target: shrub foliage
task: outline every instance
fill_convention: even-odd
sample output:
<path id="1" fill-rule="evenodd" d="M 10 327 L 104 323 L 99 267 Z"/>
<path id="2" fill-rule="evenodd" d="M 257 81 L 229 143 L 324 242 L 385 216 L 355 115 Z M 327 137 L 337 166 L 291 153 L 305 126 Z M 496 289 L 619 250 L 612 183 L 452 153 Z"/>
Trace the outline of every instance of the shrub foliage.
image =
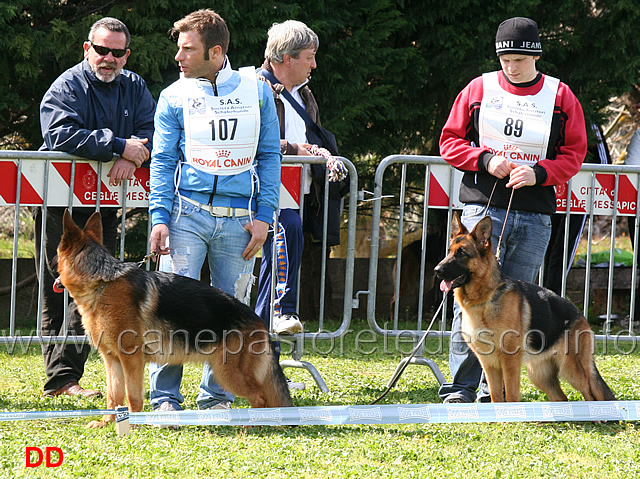
<path id="1" fill-rule="evenodd" d="M 513 0 L 509 2 L 410 0 L 319 0 L 314 2 L 231 0 L 213 6 L 226 19 L 232 35 L 229 55 L 233 66 L 261 65 L 268 26 L 292 18 L 304 21 L 319 34 L 318 68 L 314 73 L 311 85 L 319 101 L 324 124 L 337 134 L 343 156 L 359 159 L 361 174 L 366 176 L 382 157 L 394 153 L 438 154 L 437 139 L 457 92 L 470 80 L 484 71 L 499 68 L 493 45 L 497 25 L 508 16 L 527 16 L 536 19 L 541 28 L 543 55 L 539 65 L 541 71 L 557 76 L 570 85 L 581 101 L 589 121 L 598 121 L 598 113 L 612 96 L 623 94 L 637 81 L 640 68 L 640 36 L 632 34 L 640 22 L 640 13 L 635 0 Z M 39 101 L 50 83 L 64 70 L 82 59 L 82 44 L 92 23 L 105 14 L 124 20 L 132 34 L 129 68 L 144 76 L 154 96 L 179 76 L 173 57 L 176 50 L 167 33 L 173 22 L 191 11 L 213 5 L 200 0 L 17 0 L 0 3 L 0 138 L 25 140 L 27 149 L 37 149 L 41 143 L 38 114 Z"/>

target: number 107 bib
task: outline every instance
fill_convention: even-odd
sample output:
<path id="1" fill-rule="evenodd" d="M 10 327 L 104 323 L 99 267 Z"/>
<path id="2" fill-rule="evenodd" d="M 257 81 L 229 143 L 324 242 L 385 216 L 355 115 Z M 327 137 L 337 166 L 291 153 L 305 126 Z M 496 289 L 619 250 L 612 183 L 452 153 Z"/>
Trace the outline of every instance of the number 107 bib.
<path id="1" fill-rule="evenodd" d="M 241 83 L 231 94 L 224 96 L 215 96 L 210 83 L 200 80 L 186 80 L 183 107 L 185 130 L 185 161 L 194 168 L 218 175 L 233 175 L 249 170 L 255 157 L 259 137 L 260 121 L 257 81 L 254 67 L 240 68 Z"/>
<path id="2" fill-rule="evenodd" d="M 498 77 L 499 71 L 483 74 L 483 98 L 480 110 L 479 131 L 481 147 L 489 150 L 495 155 L 502 156 L 511 161 L 518 164 L 524 164 L 532 166 L 546 157 L 556 95 L 558 90 L 559 80 L 545 75 L 543 87 L 537 94 L 522 96 L 512 94 L 502 89 L 499 84 Z"/>

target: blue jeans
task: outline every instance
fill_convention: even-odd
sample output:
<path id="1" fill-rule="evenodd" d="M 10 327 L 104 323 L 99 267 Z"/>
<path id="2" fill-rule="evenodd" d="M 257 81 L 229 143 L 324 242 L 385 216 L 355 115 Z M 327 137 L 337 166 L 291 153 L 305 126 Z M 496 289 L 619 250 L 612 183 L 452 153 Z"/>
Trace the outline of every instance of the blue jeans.
<path id="1" fill-rule="evenodd" d="M 199 279 L 202 266 L 207 255 L 211 274 L 211 285 L 231 294 L 246 304 L 249 303 L 251 287 L 254 281 L 253 270 L 255 258 L 247 261 L 242 258 L 242 254 L 251 237 L 250 233 L 243 228 L 249 221 L 249 216 L 231 217 L 214 217 L 199 207 L 183 201 L 179 207 L 180 201 L 176 197 L 169 225 L 170 257 L 162 256 L 161 269 L 192 278 Z M 180 385 L 182 377 L 182 366 L 150 363 L 149 367 L 150 385 L 150 402 L 155 410 L 164 402 L 170 402 L 177 409 L 182 409 L 180 405 L 184 400 L 180 392 Z M 205 409 L 222 401 L 234 401 L 234 396 L 223 389 L 216 383 L 209 365 L 205 362 L 198 396 L 196 401 L 199 408 Z"/>
<path id="2" fill-rule="evenodd" d="M 500 263 L 505 276 L 534 283 L 542 265 L 551 234 L 551 215 L 510 210 L 501 245 Z M 443 400 L 450 396 L 460 397 L 468 402 L 478 401 L 485 402 L 490 401 L 487 384 L 479 362 L 464 340 L 461 333 L 461 310 L 458 303 L 454 301 L 452 326 L 449 353 L 449 363 L 453 382 L 441 384 L 439 395 Z M 464 226 L 471 231 L 476 224 L 484 217 L 486 205 L 469 204 L 464 206 L 461 220 Z M 486 213 L 493 221 L 492 242 L 495 251 L 505 221 L 506 209 L 490 207 Z"/>

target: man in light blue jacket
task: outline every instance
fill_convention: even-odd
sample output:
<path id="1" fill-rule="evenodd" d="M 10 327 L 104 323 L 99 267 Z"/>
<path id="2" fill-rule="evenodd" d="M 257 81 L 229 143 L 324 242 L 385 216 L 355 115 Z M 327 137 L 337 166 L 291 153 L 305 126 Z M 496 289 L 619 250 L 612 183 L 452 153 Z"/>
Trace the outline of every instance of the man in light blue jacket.
<path id="1" fill-rule="evenodd" d="M 161 92 L 155 116 L 155 130 L 150 170 L 151 251 L 166 255 L 171 266 L 162 268 L 197 279 L 207 254 L 211 273 L 211 284 L 248 304 L 254 278 L 252 274 L 256 254 L 266 239 L 279 199 L 281 157 L 278 122 L 273 96 L 268 85 L 257 79 L 253 68 L 233 70 L 226 55 L 229 43 L 229 33 L 223 18 L 209 9 L 195 11 L 175 23 L 172 32 L 177 38 L 178 51 L 175 57 L 181 71 L 181 78 Z M 183 398 L 179 391 L 182 367 L 150 364 L 150 400 L 154 409 L 168 411 L 181 409 Z M 197 401 L 198 409 L 229 408 L 234 397 L 218 386 L 209 367 L 205 365 Z"/>

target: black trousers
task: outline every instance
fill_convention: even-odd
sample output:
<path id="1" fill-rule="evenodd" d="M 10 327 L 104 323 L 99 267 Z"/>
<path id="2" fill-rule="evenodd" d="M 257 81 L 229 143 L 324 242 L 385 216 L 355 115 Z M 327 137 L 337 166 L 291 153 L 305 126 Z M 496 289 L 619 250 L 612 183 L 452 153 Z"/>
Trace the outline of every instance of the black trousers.
<path id="1" fill-rule="evenodd" d="M 630 238 L 632 243 L 632 247 L 635 247 L 635 227 L 636 221 L 635 216 L 628 216 L 628 226 Z M 637 322 L 640 320 L 640 286 L 636 290 L 634 313 L 634 321 Z M 638 264 L 635 264 L 634 267 L 638 268 Z"/>
<path id="2" fill-rule="evenodd" d="M 53 284 L 58 275 L 56 252 L 62 233 L 62 220 L 65 207 L 48 207 L 45 236 L 45 265 L 42 279 L 43 287 L 43 308 L 41 332 L 43 336 L 85 335 L 85 332 L 76 305 L 69 296 L 67 330 L 63 331 L 64 317 L 64 294 L 53 292 Z M 47 381 L 44 386 L 44 394 L 51 393 L 71 382 L 78 382 L 83 375 L 85 363 L 91 348 L 86 344 L 42 344 L 42 350 Z M 117 228 L 117 211 L 114 207 L 101 209 L 105 245 L 111 252 L 115 251 Z M 39 272 L 40 256 L 40 240 L 42 233 L 42 209 L 38 206 L 34 209 L 35 229 L 35 249 L 36 271 Z M 72 216 L 78 225 L 83 226 L 94 211 L 95 207 L 74 207 Z"/>
<path id="3" fill-rule="evenodd" d="M 563 275 L 564 276 L 568 273 L 563 270 L 564 239 L 565 233 L 565 224 L 566 218 L 564 214 L 554 214 L 552 217 L 552 232 L 544 263 L 545 267 L 544 286 L 558 294 L 561 293 Z M 567 255 L 568 260 L 570 260 L 570 255 L 582 232 L 585 219 L 584 215 L 574 215 L 570 215 L 568 248 Z"/>

